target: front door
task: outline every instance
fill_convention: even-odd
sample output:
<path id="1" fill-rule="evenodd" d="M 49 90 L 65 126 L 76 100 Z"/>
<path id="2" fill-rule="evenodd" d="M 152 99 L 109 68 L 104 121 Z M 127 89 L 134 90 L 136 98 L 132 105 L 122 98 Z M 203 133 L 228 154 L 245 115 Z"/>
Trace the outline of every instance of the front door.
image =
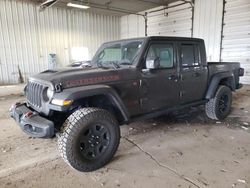
<path id="1" fill-rule="evenodd" d="M 179 97 L 179 91 L 177 67 L 176 59 L 175 46 L 174 42 L 170 42 L 168 41 L 164 42 L 152 42 L 146 54 L 146 60 L 155 60 L 159 62 L 158 68 L 145 71 L 141 73 L 142 77 L 141 82 L 141 106 L 144 112 L 148 112 L 165 108 L 172 107 L 178 103 Z"/>

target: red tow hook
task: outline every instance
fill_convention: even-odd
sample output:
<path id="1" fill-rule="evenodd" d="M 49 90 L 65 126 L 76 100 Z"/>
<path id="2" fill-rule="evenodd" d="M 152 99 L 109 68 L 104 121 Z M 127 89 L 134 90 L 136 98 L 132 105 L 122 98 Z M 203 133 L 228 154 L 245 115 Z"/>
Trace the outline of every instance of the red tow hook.
<path id="1" fill-rule="evenodd" d="M 27 118 L 31 117 L 33 114 L 33 112 L 31 111 L 27 111 L 29 112 L 26 112 L 24 116 Z"/>

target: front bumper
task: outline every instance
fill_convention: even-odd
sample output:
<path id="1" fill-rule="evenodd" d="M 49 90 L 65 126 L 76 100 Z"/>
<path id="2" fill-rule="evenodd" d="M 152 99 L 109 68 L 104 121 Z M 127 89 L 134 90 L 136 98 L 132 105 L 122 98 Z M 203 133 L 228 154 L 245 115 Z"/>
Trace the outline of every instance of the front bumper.
<path id="1" fill-rule="evenodd" d="M 11 107 L 10 112 L 11 117 L 17 122 L 22 130 L 26 133 L 32 136 L 32 137 L 47 138 L 53 137 L 55 133 L 54 132 L 54 123 L 51 121 L 39 115 L 37 112 L 30 109 L 29 109 L 25 103 L 19 104 L 21 103 L 17 103 Z"/>

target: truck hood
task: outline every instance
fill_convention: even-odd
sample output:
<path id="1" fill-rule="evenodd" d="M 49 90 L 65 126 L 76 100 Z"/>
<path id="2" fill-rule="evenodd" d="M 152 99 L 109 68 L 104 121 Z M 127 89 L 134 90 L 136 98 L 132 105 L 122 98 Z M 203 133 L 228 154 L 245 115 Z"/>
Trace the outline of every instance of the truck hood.
<path id="1" fill-rule="evenodd" d="M 47 70 L 31 77 L 30 76 L 30 80 L 38 80 L 41 82 L 45 81 L 47 83 L 51 83 L 54 87 L 59 84 L 62 89 L 87 85 L 100 84 L 108 83 L 126 79 L 135 79 L 136 76 L 135 71 L 132 71 L 133 68 L 121 68 L 117 69 L 107 68 L 109 69 L 95 67 L 85 68 L 79 68 L 65 67 L 67 68 L 63 68 L 54 70 Z"/>

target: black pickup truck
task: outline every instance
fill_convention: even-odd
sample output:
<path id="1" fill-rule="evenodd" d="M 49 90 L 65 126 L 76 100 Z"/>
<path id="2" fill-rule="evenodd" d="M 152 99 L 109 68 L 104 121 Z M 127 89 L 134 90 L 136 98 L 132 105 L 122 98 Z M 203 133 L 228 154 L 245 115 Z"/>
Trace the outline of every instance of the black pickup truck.
<path id="1" fill-rule="evenodd" d="M 29 78 L 27 85 L 24 90 L 28 101 L 24 103 L 16 103 L 11 108 L 11 115 L 21 127 L 23 131 L 32 136 L 45 138 L 57 135 L 60 154 L 70 166 L 80 171 L 92 171 L 102 167 L 110 161 L 118 148 L 120 137 L 120 130 L 119 125 L 126 124 L 137 120 L 154 117 L 165 114 L 171 111 L 191 106 L 204 105 L 207 116 L 212 119 L 219 120 L 225 118 L 230 112 L 233 91 L 242 87 L 239 81 L 239 77 L 244 75 L 244 69 L 240 68 L 240 63 L 235 63 L 207 62 L 204 42 L 202 39 L 175 37 L 145 37 L 104 43 L 98 50 L 90 64 L 82 68 L 75 68 L 69 67 L 56 70 L 48 70 Z"/>

